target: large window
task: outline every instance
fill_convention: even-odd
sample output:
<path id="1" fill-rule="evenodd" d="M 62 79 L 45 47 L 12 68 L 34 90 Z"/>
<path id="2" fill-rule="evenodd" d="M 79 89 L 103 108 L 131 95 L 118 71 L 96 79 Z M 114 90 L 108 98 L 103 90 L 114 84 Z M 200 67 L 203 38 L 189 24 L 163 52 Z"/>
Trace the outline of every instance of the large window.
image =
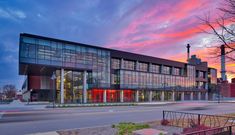
<path id="1" fill-rule="evenodd" d="M 121 66 L 120 61 L 120 59 L 118 59 L 112 58 L 111 60 L 112 66 L 111 64 L 112 69 L 120 69 L 120 64 Z"/>
<path id="2" fill-rule="evenodd" d="M 143 63 L 139 62 L 138 65 L 138 66 L 137 70 L 142 71 L 146 71 L 147 73 L 148 69 L 148 64 L 147 63 Z"/>
<path id="3" fill-rule="evenodd" d="M 196 84 L 198 89 L 205 89 L 206 87 L 206 82 L 197 81 Z"/>
<path id="4" fill-rule="evenodd" d="M 162 73 L 165 74 L 170 74 L 171 72 L 171 68 L 167 66 L 163 66 Z"/>
<path id="5" fill-rule="evenodd" d="M 188 65 L 187 68 L 187 76 L 175 76 L 164 74 L 150 73 L 146 72 L 134 71 L 120 70 L 120 88 L 123 89 L 127 88 L 134 89 L 139 88 L 139 89 L 143 88 L 154 89 L 163 89 L 165 88 L 167 90 L 171 89 L 172 90 L 187 90 L 195 88 L 195 67 L 193 66 Z"/>
<path id="6" fill-rule="evenodd" d="M 123 67 L 124 69 L 133 70 L 135 69 L 135 62 L 134 61 L 124 60 L 123 63 Z"/>
<path id="7" fill-rule="evenodd" d="M 152 64 L 150 64 L 150 72 L 159 73 L 160 73 L 160 65 Z"/>
<path id="8" fill-rule="evenodd" d="M 20 62 L 23 63 L 35 64 L 44 65 L 54 66 L 68 68 L 72 68 L 76 70 L 83 70 L 85 69 L 92 70 L 92 82 L 94 87 L 109 88 L 110 86 L 110 51 L 90 47 L 78 44 L 69 44 L 66 42 L 56 42 L 53 40 L 46 40 L 39 38 L 33 38 L 25 36 L 21 36 L 20 45 Z"/>
<path id="9" fill-rule="evenodd" d="M 199 71 L 199 76 L 197 77 L 201 78 L 204 78 L 204 73 L 201 71 Z"/>
<path id="10" fill-rule="evenodd" d="M 205 73 L 206 72 L 197 70 L 196 73 L 196 77 L 199 78 L 205 78 Z"/>
<path id="11" fill-rule="evenodd" d="M 180 68 L 173 68 L 173 74 L 176 75 L 180 75 Z"/>
<path id="12" fill-rule="evenodd" d="M 84 76 L 83 72 L 79 72 L 66 70 L 64 72 L 64 99 L 66 103 L 81 103 L 82 99 L 83 79 L 83 75 Z M 59 103 L 60 95 L 60 89 L 61 77 L 60 70 L 57 70 L 56 73 L 57 78 L 56 79 L 57 92 L 56 97 L 57 95 L 57 100 Z M 89 74 L 88 75 L 89 77 Z"/>

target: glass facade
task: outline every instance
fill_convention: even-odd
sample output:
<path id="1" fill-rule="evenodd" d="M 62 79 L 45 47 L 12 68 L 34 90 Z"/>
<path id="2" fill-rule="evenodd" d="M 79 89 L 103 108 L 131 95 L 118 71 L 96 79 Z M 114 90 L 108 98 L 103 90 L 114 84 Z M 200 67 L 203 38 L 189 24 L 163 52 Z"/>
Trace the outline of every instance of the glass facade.
<path id="1" fill-rule="evenodd" d="M 149 101 L 149 91 L 144 90 L 140 90 L 139 92 L 139 96 L 138 99 L 139 97 L 139 102 L 144 102 Z"/>
<path id="2" fill-rule="evenodd" d="M 98 49 L 93 47 L 84 46 L 77 44 L 70 44 L 66 43 L 47 40 L 37 38 L 25 37 L 21 37 L 20 44 L 20 62 L 23 63 L 35 64 L 61 67 L 62 68 L 72 68 L 75 70 L 84 70 L 84 69 L 92 71 L 92 87 L 110 88 L 110 51 L 102 49 Z"/>
<path id="3" fill-rule="evenodd" d="M 152 94 L 152 101 L 161 101 L 161 91 L 153 91 Z"/>
<path id="4" fill-rule="evenodd" d="M 162 71 L 163 74 L 171 74 L 171 67 L 165 66 L 161 67 L 163 68 Z"/>
<path id="5" fill-rule="evenodd" d="M 160 65 L 152 64 L 150 64 L 150 72 L 156 73 L 160 73 Z"/>
<path id="6" fill-rule="evenodd" d="M 173 75 L 180 75 L 180 68 L 173 68 Z"/>
<path id="7" fill-rule="evenodd" d="M 135 58 L 131 59 L 131 56 L 121 56 L 113 54 L 112 50 L 71 42 L 40 37 L 37 38 L 32 36 L 21 36 L 20 43 L 19 63 L 23 65 L 33 65 L 49 68 L 48 72 L 54 72 L 56 73 L 56 96 L 58 103 L 63 98 L 65 103 L 80 103 L 84 102 L 84 95 L 88 95 L 87 96 L 87 102 L 93 103 L 100 102 L 120 102 L 123 89 L 123 102 L 132 102 L 138 99 L 141 102 L 149 101 L 150 93 L 151 93 L 152 101 L 173 100 L 173 90 L 175 93 L 175 100 L 180 100 L 181 98 L 182 92 L 185 92 L 185 99 L 189 100 L 191 91 L 197 94 L 195 91 L 207 89 L 207 75 L 209 74 L 210 83 L 216 84 L 217 78 L 216 70 L 211 68 L 208 72 L 203 69 L 203 71 L 196 70 L 195 65 L 180 63 L 169 62 L 169 63 L 154 61 L 154 59 L 149 59 L 149 61 L 145 61 L 145 59 L 140 58 L 140 60 Z M 61 81 L 65 82 L 64 83 L 64 97 L 60 97 L 63 93 L 61 93 Z M 61 69 L 64 69 L 64 80 L 61 80 Z M 161 97 L 162 91 L 164 91 L 164 97 L 162 100 Z M 137 89 L 139 93 L 137 97 L 136 93 Z M 87 94 L 83 93 L 83 91 L 87 91 Z M 48 73 L 47 77 L 52 74 Z M 85 75 L 86 81 L 83 80 Z M 86 82 L 86 86 L 82 85 Z"/>
<path id="8" fill-rule="evenodd" d="M 149 64 L 145 63 L 138 62 L 138 65 L 137 70 L 139 71 L 143 71 L 147 72 L 148 70 L 148 65 Z"/>
<path id="9" fill-rule="evenodd" d="M 121 60 L 119 59 L 112 58 L 111 62 L 112 66 L 111 64 L 112 69 L 120 69 L 121 67 Z"/>
<path id="10" fill-rule="evenodd" d="M 125 60 L 123 60 L 123 69 L 131 70 L 135 70 L 135 61 Z"/>
<path id="11" fill-rule="evenodd" d="M 187 65 L 187 76 L 176 76 L 172 75 L 160 74 L 145 72 L 134 71 L 126 70 L 120 70 L 120 88 L 137 89 L 139 88 L 152 89 L 178 90 L 182 90 L 193 89 L 196 87 L 195 82 L 195 66 Z"/>

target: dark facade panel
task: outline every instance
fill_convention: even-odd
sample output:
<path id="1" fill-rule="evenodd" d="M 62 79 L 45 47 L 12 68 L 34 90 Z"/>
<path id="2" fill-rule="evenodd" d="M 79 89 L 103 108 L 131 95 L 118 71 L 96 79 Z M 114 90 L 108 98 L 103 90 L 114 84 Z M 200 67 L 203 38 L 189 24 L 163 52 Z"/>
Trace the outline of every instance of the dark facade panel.
<path id="1" fill-rule="evenodd" d="M 169 66 L 178 67 L 184 68 L 186 63 L 174 61 L 172 60 L 170 60 L 159 58 L 143 55 L 132 53 L 127 52 L 123 51 L 116 50 L 112 50 L 111 53 L 111 57 L 118 58 L 120 58 L 137 61 L 151 63 L 156 64 Z"/>

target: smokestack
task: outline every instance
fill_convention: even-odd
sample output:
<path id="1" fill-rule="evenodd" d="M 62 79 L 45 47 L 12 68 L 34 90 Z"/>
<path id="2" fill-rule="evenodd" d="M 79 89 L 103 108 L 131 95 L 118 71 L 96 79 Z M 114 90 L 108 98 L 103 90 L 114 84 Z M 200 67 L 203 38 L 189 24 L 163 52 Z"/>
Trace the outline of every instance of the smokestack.
<path id="1" fill-rule="evenodd" d="M 221 50 L 221 73 L 222 81 L 227 81 L 226 73 L 225 64 L 225 46 L 223 45 L 222 44 L 220 48 Z"/>
<path id="2" fill-rule="evenodd" d="M 186 48 L 187 46 L 187 61 L 189 61 L 190 57 L 190 46 L 191 48 L 190 44 L 187 44 Z"/>

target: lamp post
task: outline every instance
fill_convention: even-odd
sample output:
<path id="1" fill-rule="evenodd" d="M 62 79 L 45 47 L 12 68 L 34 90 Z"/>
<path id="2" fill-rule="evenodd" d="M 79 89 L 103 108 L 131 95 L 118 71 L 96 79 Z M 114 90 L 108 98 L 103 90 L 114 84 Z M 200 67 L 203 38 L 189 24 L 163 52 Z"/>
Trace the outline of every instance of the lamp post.
<path id="1" fill-rule="evenodd" d="M 29 102 L 32 102 L 32 91 L 34 90 L 30 89 L 30 95 L 27 101 L 27 104 L 29 104 Z"/>
<path id="2" fill-rule="evenodd" d="M 162 83 L 163 86 L 164 94 L 166 91 L 167 96 L 167 100 L 168 98 L 168 92 L 167 94 L 166 90 L 166 86 L 168 86 L 168 83 L 166 83 L 165 76 L 164 77 L 164 83 Z M 165 98 L 165 97 L 164 96 L 164 98 Z"/>
<path id="3" fill-rule="evenodd" d="M 52 93 L 53 99 L 53 109 L 55 106 L 55 91 L 56 93 L 55 86 L 55 82 L 56 76 L 54 71 L 51 78 L 53 81 L 53 95 Z"/>

